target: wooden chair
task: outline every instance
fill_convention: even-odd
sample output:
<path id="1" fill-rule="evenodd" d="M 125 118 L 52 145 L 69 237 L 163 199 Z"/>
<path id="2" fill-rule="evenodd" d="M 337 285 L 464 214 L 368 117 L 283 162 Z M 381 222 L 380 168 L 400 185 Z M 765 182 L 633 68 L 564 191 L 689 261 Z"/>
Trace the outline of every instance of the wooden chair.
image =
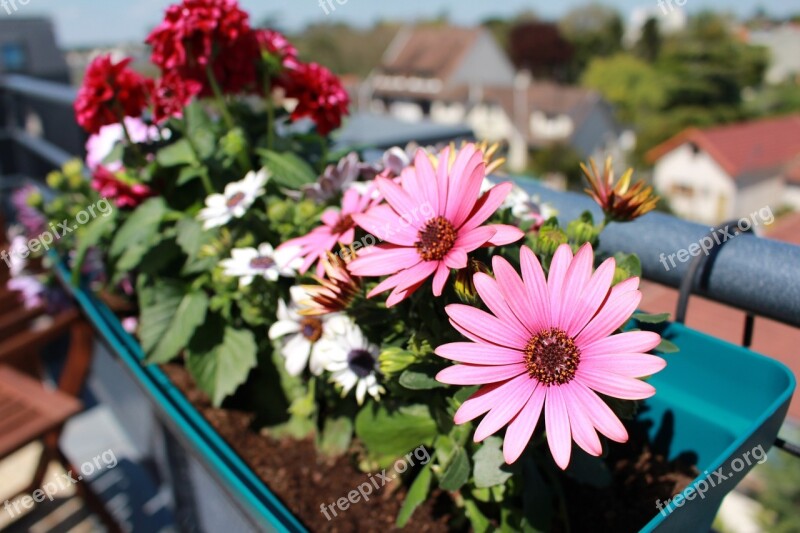
<path id="1" fill-rule="evenodd" d="M 93 343 L 93 330 L 76 309 L 67 310 L 47 319 L 45 308 L 25 309 L 19 301 L 17 294 L 7 291 L 4 285 L 0 293 L 0 459 L 37 440 L 42 442 L 43 450 L 33 478 L 28 488 L 19 495 L 30 495 L 42 486 L 49 464 L 54 460 L 58 461 L 67 472 L 79 472 L 59 448 L 59 439 L 63 425 L 72 416 L 81 411 L 82 405 L 78 399 L 90 369 Z M 43 371 L 39 352 L 49 344 L 68 333 L 70 337 L 68 354 L 56 389 L 44 387 Z M 103 522 L 110 532 L 121 531 L 101 501 L 83 480 L 78 480 L 74 487 L 87 505 Z"/>

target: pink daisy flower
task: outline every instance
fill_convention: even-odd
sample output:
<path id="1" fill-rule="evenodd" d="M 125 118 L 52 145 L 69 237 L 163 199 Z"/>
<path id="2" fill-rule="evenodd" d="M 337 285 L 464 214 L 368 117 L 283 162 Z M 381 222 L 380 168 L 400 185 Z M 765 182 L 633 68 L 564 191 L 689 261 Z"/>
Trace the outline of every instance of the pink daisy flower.
<path id="1" fill-rule="evenodd" d="M 516 461 L 527 445 L 542 414 L 552 457 L 565 470 L 570 460 L 572 440 L 590 455 L 598 456 L 603 450 L 596 431 L 617 442 L 625 442 L 628 437 L 625 427 L 597 393 L 628 400 L 644 399 L 653 395 L 656 389 L 639 378 L 661 371 L 667 363 L 662 359 L 645 353 L 659 344 L 660 335 L 644 331 L 625 332 L 611 335 L 629 319 L 641 300 L 638 278 L 631 278 L 610 288 L 615 269 L 614 258 L 607 259 L 592 274 L 593 250 L 587 243 L 573 256 L 568 244 L 557 248 L 547 281 L 537 257 L 528 247 L 522 247 L 520 256 L 522 279 L 505 259 L 495 256 L 492 264 L 496 279 L 480 272 L 473 277 L 477 291 L 490 313 L 466 305 L 454 304 L 446 307 L 451 324 L 472 342 L 457 342 L 438 346 L 435 354 L 462 363 L 442 370 L 436 377 L 440 382 L 457 385 L 485 385 L 458 408 L 454 420 L 460 425 L 487 413 L 475 430 L 474 441 L 479 442 L 506 426 L 503 452 L 507 464 Z"/>
<path id="2" fill-rule="evenodd" d="M 355 227 L 354 216 L 365 211 L 379 202 L 380 198 L 373 197 L 374 188 L 370 187 L 362 194 L 355 188 L 348 189 L 343 196 L 341 209 L 331 208 L 323 212 L 321 216 L 322 225 L 303 236 L 289 240 L 279 246 L 278 250 L 296 246 L 298 250 L 296 257 L 301 257 L 303 261 L 299 271 L 302 275 L 317 261 L 316 275 L 321 278 L 326 273 L 322 261 L 338 242 L 346 247 L 354 242 L 355 234 Z"/>
<path id="3" fill-rule="evenodd" d="M 523 232 L 513 226 L 497 224 L 482 225 L 502 204 L 512 187 L 511 182 L 501 183 L 480 196 L 481 185 L 485 176 L 485 166 L 482 153 L 470 144 L 459 151 L 451 167 L 449 163 L 450 153 L 448 148 L 441 152 L 435 169 L 424 150 L 417 150 L 414 166 L 406 168 L 401 175 L 400 184 L 379 175 L 374 182 L 387 203 L 352 217 L 361 228 L 389 243 L 376 246 L 350 263 L 349 270 L 358 277 L 391 275 L 371 291 L 369 297 L 393 288 L 386 302 L 386 306 L 392 306 L 403 300 L 421 286 L 429 276 L 433 275 L 433 295 L 440 296 L 451 269 L 464 269 L 467 265 L 468 253 L 487 245 L 499 246 L 514 242 L 523 237 Z"/>

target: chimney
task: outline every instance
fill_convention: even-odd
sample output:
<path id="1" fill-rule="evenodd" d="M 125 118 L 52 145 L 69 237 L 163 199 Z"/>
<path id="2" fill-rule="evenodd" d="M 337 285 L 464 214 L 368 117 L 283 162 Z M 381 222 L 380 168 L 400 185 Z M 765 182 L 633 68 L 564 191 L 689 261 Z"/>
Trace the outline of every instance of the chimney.
<path id="1" fill-rule="evenodd" d="M 528 94 L 532 79 L 531 74 L 529 70 L 523 69 L 516 74 L 514 80 L 514 90 L 513 94 L 514 100 L 513 104 L 514 114 L 512 121 L 516 126 L 523 138 L 529 138 L 529 131 L 530 113 L 528 107 Z"/>

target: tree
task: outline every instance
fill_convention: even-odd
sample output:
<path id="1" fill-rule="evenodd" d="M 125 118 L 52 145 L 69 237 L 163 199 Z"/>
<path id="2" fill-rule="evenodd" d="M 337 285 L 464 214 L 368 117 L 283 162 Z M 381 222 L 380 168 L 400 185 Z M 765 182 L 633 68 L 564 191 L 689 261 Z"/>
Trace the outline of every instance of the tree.
<path id="1" fill-rule="evenodd" d="M 636 45 L 636 51 L 638 55 L 646 61 L 652 63 L 658 58 L 661 49 L 662 39 L 659 29 L 658 22 L 655 18 L 651 17 L 645 23 L 642 29 L 642 33 L 640 38 Z"/>
<path id="2" fill-rule="evenodd" d="M 622 47 L 623 23 L 618 13 L 613 9 L 595 3 L 585 6 L 573 9 L 564 16 L 559 23 L 562 34 L 571 42 L 575 49 L 575 53 L 571 75 L 573 79 L 578 79 L 580 75 L 593 58 L 597 56 L 609 56 L 620 51 Z"/>
<path id="3" fill-rule="evenodd" d="M 625 53 L 620 53 L 610 57 L 593 59 L 581 78 L 581 85 L 596 90 L 615 107 L 618 119 L 625 123 L 635 124 L 640 122 L 643 116 L 659 111 L 666 101 L 666 90 L 661 77 L 656 68 L 633 56 Z"/>
<path id="4" fill-rule="evenodd" d="M 509 38 L 509 53 L 511 60 L 518 69 L 527 69 L 537 78 L 544 78 L 564 80 L 568 68 L 574 54 L 574 50 L 571 44 L 563 37 L 555 24 L 546 22 L 530 21 L 516 24 L 511 30 Z"/>

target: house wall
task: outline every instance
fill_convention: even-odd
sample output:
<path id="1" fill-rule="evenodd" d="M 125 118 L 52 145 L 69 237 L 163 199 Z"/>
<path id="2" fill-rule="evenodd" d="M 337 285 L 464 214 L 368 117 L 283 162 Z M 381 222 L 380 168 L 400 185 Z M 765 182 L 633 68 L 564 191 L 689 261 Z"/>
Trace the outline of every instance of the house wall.
<path id="1" fill-rule="evenodd" d="M 717 162 L 704 151 L 700 150 L 695 153 L 688 142 L 661 157 L 655 165 L 653 177 L 655 187 L 660 195 L 666 198 L 674 212 L 680 217 L 702 223 L 715 224 L 732 218 L 734 213 L 737 191 L 733 181 Z"/>
<path id="2" fill-rule="evenodd" d="M 48 19 L 32 18 L 23 18 L 19 13 L 5 19 L 5 10 L 2 10 L 4 20 L 0 20 L 0 47 L 4 51 L 0 55 L 0 73 L 9 72 L 24 74 L 53 81 L 65 83 L 69 83 L 69 72 L 64 54 L 58 48 L 53 30 L 52 24 Z M 22 68 L 16 69 L 4 64 L 6 59 L 11 59 L 11 50 L 16 50 L 24 58 Z"/>
<path id="3" fill-rule="evenodd" d="M 800 211 L 800 184 L 787 184 L 783 193 L 780 204 L 783 205 L 788 205 L 792 207 L 796 210 Z"/>
<path id="4" fill-rule="evenodd" d="M 508 171 L 521 172 L 526 168 L 528 161 L 528 147 L 526 141 L 514 126 L 513 122 L 502 107 L 497 105 L 479 104 L 471 109 L 466 117 L 466 122 L 473 130 L 477 139 L 493 142 L 504 142 L 508 145 L 507 162 Z"/>
<path id="5" fill-rule="evenodd" d="M 760 181 L 746 187 L 739 188 L 737 195 L 733 214 L 733 218 L 740 219 L 738 218 L 748 217 L 753 213 L 765 207 L 777 207 L 783 203 L 785 187 L 782 176 L 779 175 L 762 181 Z"/>
<path id="6" fill-rule="evenodd" d="M 504 86 L 513 84 L 515 73 L 514 67 L 507 57 L 505 53 L 498 45 L 492 36 L 485 29 L 476 40 L 475 45 L 465 55 L 460 65 L 455 71 L 447 82 L 451 86 L 456 86 L 462 84 L 482 86 L 487 85 Z"/>
<path id="7" fill-rule="evenodd" d="M 573 135 L 570 144 L 575 150 L 585 158 L 609 152 L 618 152 L 618 125 L 604 103 L 599 101 L 594 103 L 586 118 L 580 125 Z"/>

